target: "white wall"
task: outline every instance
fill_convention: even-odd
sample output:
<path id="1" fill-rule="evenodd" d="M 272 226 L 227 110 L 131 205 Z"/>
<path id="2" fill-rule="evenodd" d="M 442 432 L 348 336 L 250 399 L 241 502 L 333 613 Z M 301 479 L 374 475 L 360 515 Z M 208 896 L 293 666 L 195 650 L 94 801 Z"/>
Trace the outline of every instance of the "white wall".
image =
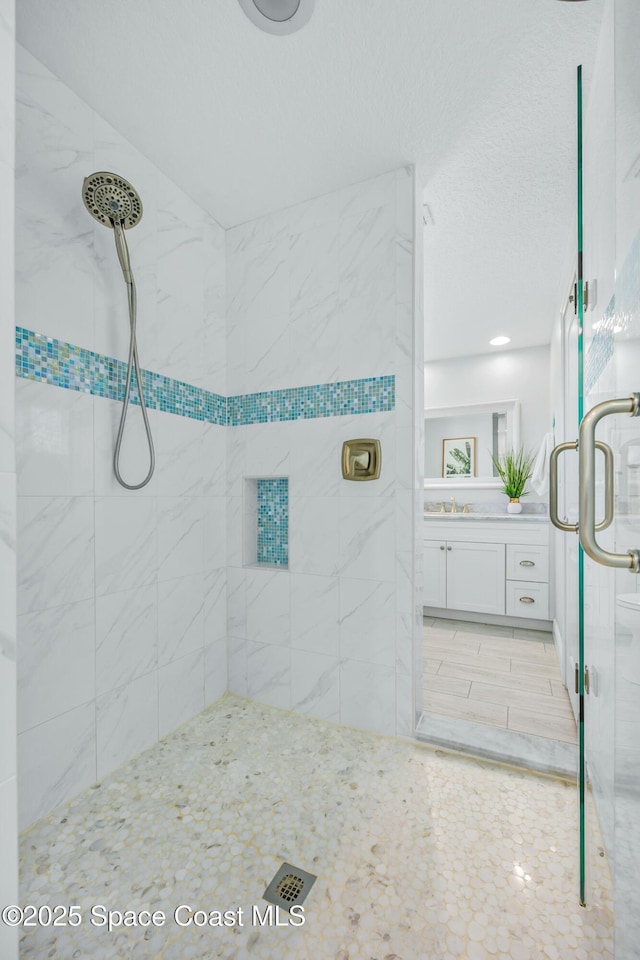
<path id="1" fill-rule="evenodd" d="M 13 0 L 0 0 L 0 210 L 0 288 L 2 299 L 0 306 L 0 905 L 16 904 L 18 897 L 17 818 L 16 746 L 16 565 L 15 546 L 16 498 L 14 436 L 14 198 L 15 11 Z M 0 922 L 0 956 L 5 960 L 18 960 L 18 931 Z"/>
<path id="2" fill-rule="evenodd" d="M 232 692 L 365 729 L 412 735 L 414 727 L 411 680 L 416 601 L 412 586 L 418 541 L 415 496 L 419 437 L 413 415 L 415 382 L 414 303 L 414 242 L 417 205 L 413 169 L 403 169 L 228 231 L 228 382 L 230 394 L 390 374 L 396 375 L 396 407 L 392 412 L 236 427 L 228 435 L 229 681 Z M 276 571 L 244 567 L 242 547 L 243 477 L 257 475 L 287 475 L 290 483 L 289 569 Z M 354 437 L 378 437 L 382 444 L 382 476 L 373 483 L 352 483 L 341 479 L 340 457 L 342 441 Z"/>
<path id="3" fill-rule="evenodd" d="M 526 448 L 536 454 L 545 434 L 551 430 L 550 393 L 550 353 L 548 347 L 536 347 L 424 363 L 424 408 L 470 404 L 516 399 L 521 401 L 521 441 Z M 474 490 L 469 495 L 475 502 L 500 499 L 499 490 Z M 547 499 L 532 492 L 526 498 L 527 502 L 539 502 Z M 442 499 L 442 491 L 438 489 L 438 499 Z"/>
<path id="4" fill-rule="evenodd" d="M 225 428 L 158 411 L 149 412 L 158 462 L 150 486 L 133 493 L 115 483 L 111 462 L 120 403 L 19 378 L 17 390 L 18 555 L 18 728 L 20 820 L 23 827 L 152 743 L 226 690 Z M 95 170 L 116 170 L 140 189 L 144 209 L 142 222 L 127 234 L 139 300 L 139 349 L 142 366 L 220 393 L 225 393 L 225 232 L 102 119 L 27 52 L 18 47 L 17 156 L 16 321 L 20 326 L 126 360 L 128 323 L 125 288 L 110 231 L 93 221 L 80 201 L 83 178 Z M 132 408 L 121 463 L 125 478 L 140 479 L 146 472 L 147 456 L 139 409 Z"/>

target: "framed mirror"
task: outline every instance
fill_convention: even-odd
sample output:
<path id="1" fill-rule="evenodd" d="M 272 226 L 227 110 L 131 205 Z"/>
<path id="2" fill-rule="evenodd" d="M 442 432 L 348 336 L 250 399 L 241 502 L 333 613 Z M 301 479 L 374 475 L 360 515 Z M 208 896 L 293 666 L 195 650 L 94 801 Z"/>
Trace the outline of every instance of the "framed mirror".
<path id="1" fill-rule="evenodd" d="M 492 454 L 498 457 L 511 449 L 517 449 L 520 444 L 520 404 L 518 400 L 508 400 L 449 407 L 425 409 L 425 489 L 464 488 L 502 488 L 502 482 L 497 475 L 491 459 Z"/>

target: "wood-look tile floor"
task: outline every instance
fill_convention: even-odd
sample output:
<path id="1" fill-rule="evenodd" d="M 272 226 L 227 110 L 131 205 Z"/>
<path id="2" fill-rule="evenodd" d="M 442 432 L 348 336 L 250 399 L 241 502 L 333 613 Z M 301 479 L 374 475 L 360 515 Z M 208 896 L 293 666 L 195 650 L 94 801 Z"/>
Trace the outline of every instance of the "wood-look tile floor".
<path id="1" fill-rule="evenodd" d="M 423 688 L 425 712 L 478 722 L 520 732 L 571 743 L 576 743 L 576 725 L 567 691 L 562 682 L 554 644 L 550 633 L 459 621 L 425 619 L 424 636 Z"/>

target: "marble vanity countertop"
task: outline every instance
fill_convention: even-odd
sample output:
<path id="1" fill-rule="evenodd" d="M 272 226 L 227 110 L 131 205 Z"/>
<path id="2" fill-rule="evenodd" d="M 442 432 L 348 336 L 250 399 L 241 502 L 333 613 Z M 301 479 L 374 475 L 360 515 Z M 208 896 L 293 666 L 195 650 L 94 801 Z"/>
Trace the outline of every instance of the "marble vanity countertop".
<path id="1" fill-rule="evenodd" d="M 499 521 L 518 522 L 522 521 L 540 523 L 548 523 L 550 518 L 545 514 L 524 514 L 488 513 L 484 514 L 480 513 L 468 513 L 456 512 L 457 513 L 446 512 L 448 513 L 425 511 L 423 515 L 425 520 L 452 521 L 461 520 L 465 522 L 472 521 Z"/>

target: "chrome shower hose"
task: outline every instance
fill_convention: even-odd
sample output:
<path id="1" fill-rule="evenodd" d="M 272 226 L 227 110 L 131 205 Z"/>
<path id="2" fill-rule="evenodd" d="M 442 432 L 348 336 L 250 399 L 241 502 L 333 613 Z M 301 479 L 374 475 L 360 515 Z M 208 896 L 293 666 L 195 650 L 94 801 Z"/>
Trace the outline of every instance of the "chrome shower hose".
<path id="1" fill-rule="evenodd" d="M 148 484 L 154 472 L 155 466 L 155 451 L 145 403 L 142 379 L 138 357 L 136 334 L 137 314 L 137 300 L 135 282 L 129 272 L 130 279 L 126 279 L 128 299 L 130 326 L 130 335 L 128 363 L 124 397 L 113 460 L 114 471 L 117 481 L 125 488 L 131 490 L 139 490 Z M 150 466 L 146 476 L 139 484 L 130 484 L 123 480 L 120 471 L 120 462 L 121 448 L 131 393 L 131 388 L 134 369 L 135 372 L 139 398 L 146 434 L 150 457 Z M 117 240 L 120 232 L 116 230 L 115 235 Z"/>

